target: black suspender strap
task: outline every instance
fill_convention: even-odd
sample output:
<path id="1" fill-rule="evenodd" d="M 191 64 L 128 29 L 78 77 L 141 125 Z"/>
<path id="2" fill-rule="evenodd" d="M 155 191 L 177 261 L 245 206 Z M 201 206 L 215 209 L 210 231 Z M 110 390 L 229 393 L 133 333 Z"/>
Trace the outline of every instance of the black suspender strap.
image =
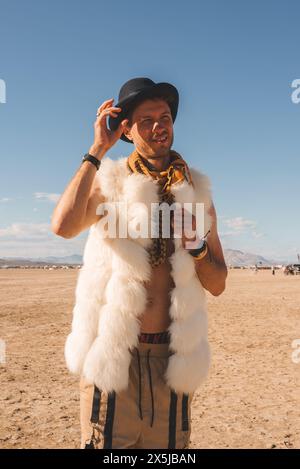
<path id="1" fill-rule="evenodd" d="M 183 393 L 182 398 L 182 431 L 188 431 L 189 427 L 188 414 L 188 401 L 189 395 Z"/>
<path id="2" fill-rule="evenodd" d="M 168 449 L 175 449 L 176 447 L 176 424 L 177 404 L 177 394 L 172 390 L 171 389 L 170 396 L 169 419 L 169 438 Z"/>
<path id="3" fill-rule="evenodd" d="M 101 401 L 101 392 L 95 385 L 94 387 L 93 400 L 92 405 L 91 418 L 90 418 L 92 425 L 92 434 L 90 442 L 86 443 L 85 445 L 85 449 L 95 449 L 94 443 L 95 433 L 95 426 L 99 421 L 99 417 Z"/>
<path id="4" fill-rule="evenodd" d="M 112 436 L 114 419 L 115 409 L 115 404 L 116 394 L 114 390 L 113 392 L 112 392 L 108 394 L 107 407 L 106 420 L 104 430 L 104 444 L 103 449 L 111 449 L 112 447 Z"/>
<path id="5" fill-rule="evenodd" d="M 94 390 L 93 401 L 92 405 L 91 422 L 94 423 L 98 423 L 99 419 L 100 406 L 101 402 L 101 392 L 95 385 Z"/>

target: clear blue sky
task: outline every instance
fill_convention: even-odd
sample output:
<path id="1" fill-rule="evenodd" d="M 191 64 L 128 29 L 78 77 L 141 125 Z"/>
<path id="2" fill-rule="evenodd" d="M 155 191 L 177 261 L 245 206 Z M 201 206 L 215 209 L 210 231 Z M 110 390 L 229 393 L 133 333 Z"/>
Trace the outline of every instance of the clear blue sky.
<path id="1" fill-rule="evenodd" d="M 130 78 L 144 76 L 174 84 L 180 92 L 180 105 L 175 127 L 174 147 L 190 164 L 210 176 L 219 222 L 218 228 L 223 247 L 237 249 L 273 257 L 296 260 L 296 253 L 300 251 L 300 229 L 299 212 L 300 178 L 299 145 L 300 104 L 293 104 L 291 82 L 300 77 L 299 51 L 300 37 L 300 3 L 296 0 L 271 1 L 203 0 L 128 1 L 62 0 L 0 0 L 0 78 L 6 82 L 6 104 L 0 104 L 0 256 L 37 256 L 81 253 L 85 234 L 74 240 L 60 239 L 49 233 L 49 224 L 54 202 L 74 173 L 93 140 L 93 123 L 97 107 L 106 99 L 117 96 L 121 85 Z M 120 141 L 108 154 L 113 158 L 128 155 L 133 147 Z"/>

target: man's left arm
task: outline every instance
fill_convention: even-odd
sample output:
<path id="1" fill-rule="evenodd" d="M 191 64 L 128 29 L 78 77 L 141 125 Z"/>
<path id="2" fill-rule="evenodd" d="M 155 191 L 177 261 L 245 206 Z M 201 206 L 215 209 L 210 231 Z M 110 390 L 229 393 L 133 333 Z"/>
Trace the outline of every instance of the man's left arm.
<path id="1" fill-rule="evenodd" d="M 209 234 L 208 234 L 206 239 L 208 246 L 208 251 L 204 258 L 198 260 L 194 259 L 196 273 L 203 287 L 215 296 L 219 296 L 225 289 L 226 278 L 228 273 L 219 236 L 217 230 L 217 220 L 216 211 L 214 205 L 212 204 L 208 212 L 212 218 L 212 222 Z"/>

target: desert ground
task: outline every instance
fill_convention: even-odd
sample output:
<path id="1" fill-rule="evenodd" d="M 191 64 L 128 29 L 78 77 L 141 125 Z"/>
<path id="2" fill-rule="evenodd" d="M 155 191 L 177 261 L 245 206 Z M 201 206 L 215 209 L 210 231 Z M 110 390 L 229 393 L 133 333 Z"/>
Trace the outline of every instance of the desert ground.
<path id="1" fill-rule="evenodd" d="M 280 270 L 273 277 L 270 271 L 229 270 L 226 290 L 220 297 L 214 297 L 208 293 L 209 335 L 212 351 L 212 365 L 208 379 L 195 395 L 192 406 L 192 431 L 190 448 L 300 448 L 300 364 L 292 361 L 292 342 L 300 337 L 300 276 L 284 276 Z M 6 363 L 0 364 L 0 448 L 78 448 L 80 440 L 78 379 L 67 371 L 64 361 L 64 343 L 70 328 L 77 270 L 27 270 L 13 269 L 0 271 L 0 339 L 6 343 Z"/>

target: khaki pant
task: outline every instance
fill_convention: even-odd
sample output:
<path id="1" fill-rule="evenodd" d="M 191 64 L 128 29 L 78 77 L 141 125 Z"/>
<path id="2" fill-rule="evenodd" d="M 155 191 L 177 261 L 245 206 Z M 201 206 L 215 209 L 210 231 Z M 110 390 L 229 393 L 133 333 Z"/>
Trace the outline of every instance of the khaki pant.
<path id="1" fill-rule="evenodd" d="M 81 443 L 81 448 L 101 449 L 106 448 L 158 448 L 168 448 L 179 449 L 188 448 L 191 429 L 191 405 L 193 394 L 176 393 L 169 388 L 164 381 L 164 374 L 166 370 L 170 353 L 168 344 L 139 343 L 138 347 L 132 351 L 132 358 L 129 370 L 129 385 L 126 390 L 118 393 L 104 393 L 93 385 L 89 384 L 82 378 L 80 384 Z"/>

